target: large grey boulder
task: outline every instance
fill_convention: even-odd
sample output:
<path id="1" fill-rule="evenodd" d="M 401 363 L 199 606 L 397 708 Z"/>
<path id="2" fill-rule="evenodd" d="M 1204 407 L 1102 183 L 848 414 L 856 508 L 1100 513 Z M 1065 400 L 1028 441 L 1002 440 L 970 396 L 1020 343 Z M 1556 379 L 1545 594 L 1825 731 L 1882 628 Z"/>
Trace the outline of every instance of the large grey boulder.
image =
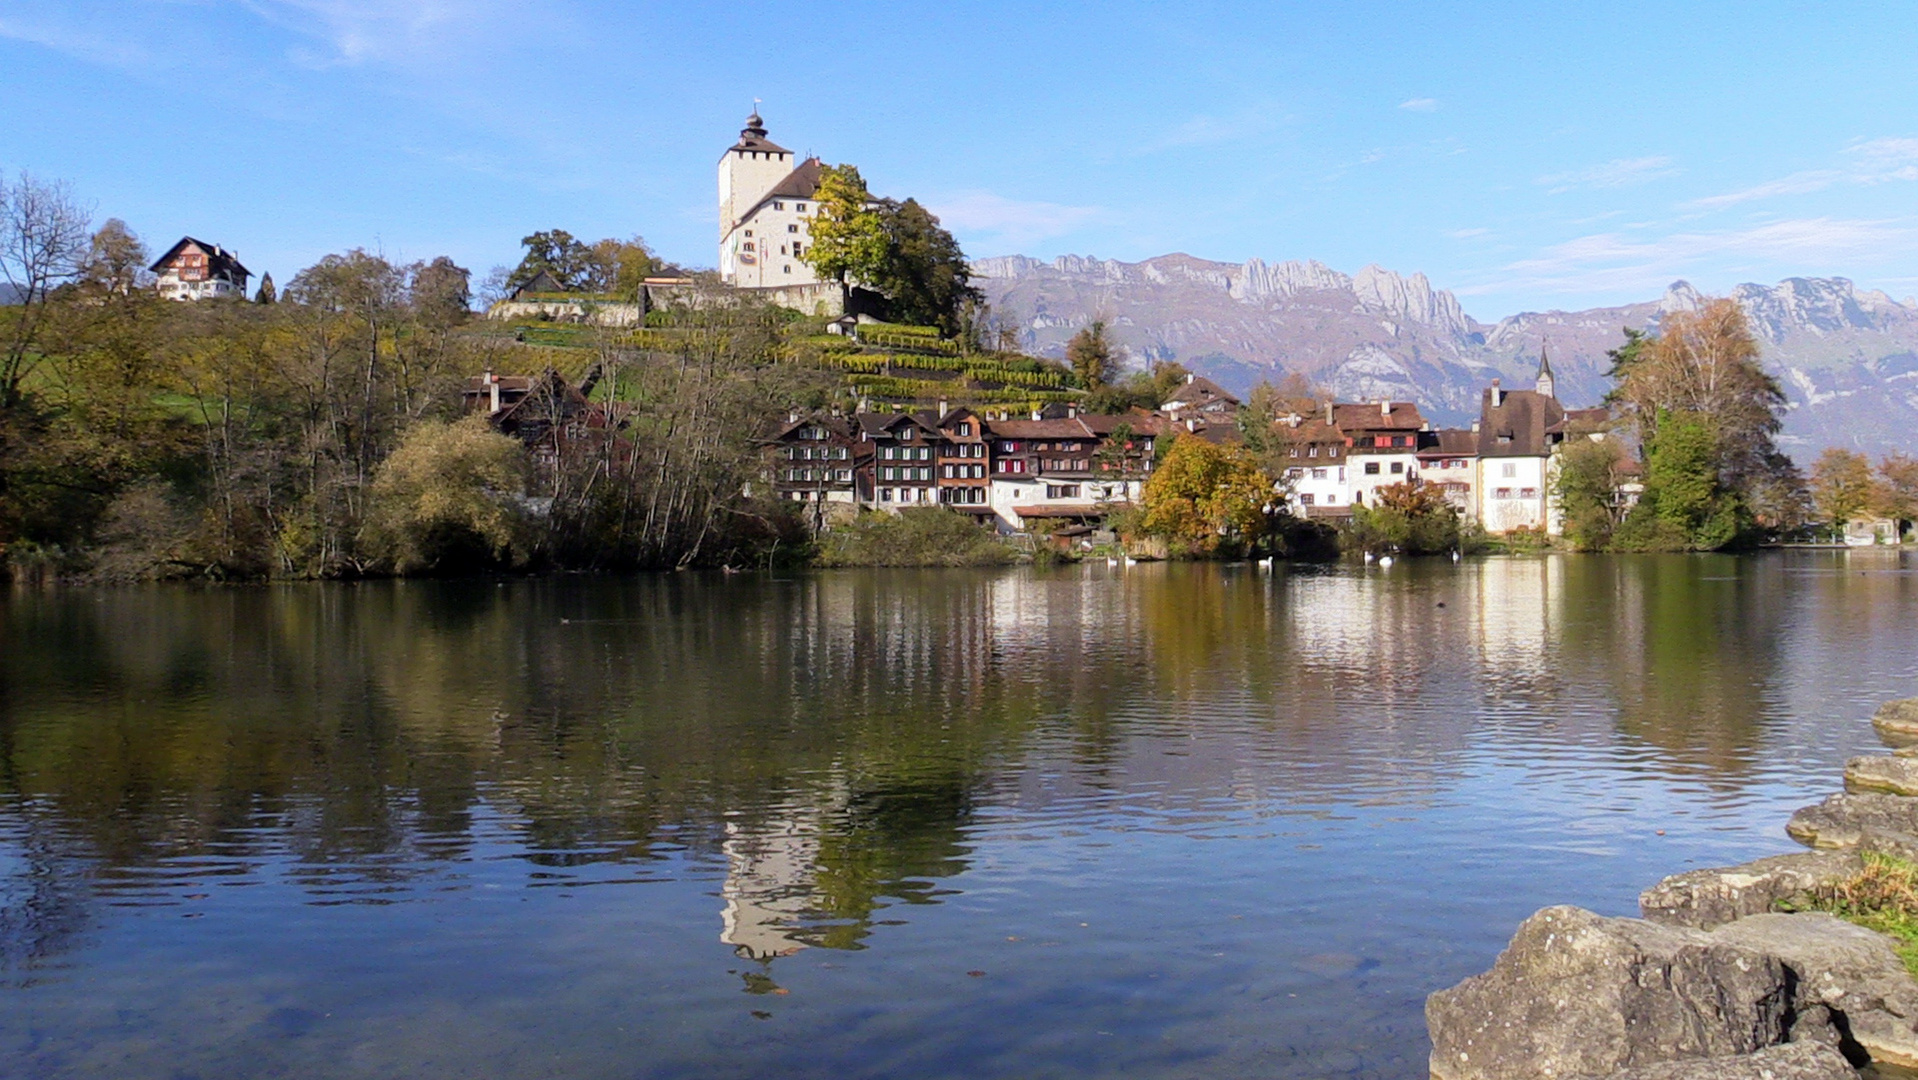
<path id="1" fill-rule="evenodd" d="M 1629 1068 L 1679 1060 L 1746 1055 L 1786 1040 L 1792 1017 L 1789 975 L 1780 960 L 1695 930 L 1667 927 L 1639 920 L 1602 917 L 1572 906 L 1544 908 L 1525 922 L 1489 971 L 1428 997 L 1426 1012 L 1432 1042 L 1431 1075 L 1438 1080 L 1537 1080 L 1541 1078 L 1602 1077 Z"/>
<path id="2" fill-rule="evenodd" d="M 1856 1080 L 1858 1076 L 1841 1053 L 1821 1043 L 1801 1042 L 1770 1047 L 1749 1055 L 1663 1063 L 1614 1072 L 1604 1080 Z"/>
<path id="3" fill-rule="evenodd" d="M 1714 940 L 1780 960 L 1792 974 L 1793 1039 L 1839 1044 L 1868 1054 L 1873 1062 L 1918 1069 L 1918 986 L 1884 935 L 1824 913 L 1753 915 L 1712 932 Z"/>
<path id="4" fill-rule="evenodd" d="M 1898 834 L 1918 838 L 1918 799 L 1882 794 L 1839 794 L 1830 796 L 1821 803 L 1795 811 L 1785 830 L 1791 837 L 1808 846 L 1827 849 L 1857 848 L 1870 834 Z"/>
<path id="5" fill-rule="evenodd" d="M 1853 851 L 1815 851 L 1768 857 L 1734 867 L 1691 871 L 1667 877 L 1640 895 L 1640 908 L 1644 918 L 1664 925 L 1708 929 L 1748 916 L 1773 911 L 1779 903 L 1806 901 L 1821 891 L 1862 871 L 1863 860 Z"/>
<path id="6" fill-rule="evenodd" d="M 1907 797 L 1918 796 L 1918 758 L 1907 756 L 1891 756 L 1878 755 L 1852 758 L 1847 763 L 1844 774 L 1845 791 L 1855 794 L 1876 793 Z"/>
<path id="7" fill-rule="evenodd" d="M 1886 741 L 1895 745 L 1908 744 L 1918 740 L 1918 697 L 1884 703 L 1874 715 L 1872 722 L 1879 735 Z"/>

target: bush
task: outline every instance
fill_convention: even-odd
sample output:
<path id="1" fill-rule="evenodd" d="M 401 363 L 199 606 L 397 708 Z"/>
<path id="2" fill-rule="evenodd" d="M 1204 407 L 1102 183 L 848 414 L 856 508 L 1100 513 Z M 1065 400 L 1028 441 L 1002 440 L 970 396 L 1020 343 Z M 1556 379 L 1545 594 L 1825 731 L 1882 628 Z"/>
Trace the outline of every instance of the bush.
<path id="1" fill-rule="evenodd" d="M 1377 489 L 1377 505 L 1355 507 L 1349 540 L 1364 550 L 1394 550 L 1410 555 L 1442 553 L 1460 549 L 1461 543 L 1460 516 L 1436 486 L 1415 482 L 1406 482 Z"/>
<path id="2" fill-rule="evenodd" d="M 1003 565 L 1015 561 L 1015 553 L 991 533 L 965 515 L 936 506 L 907 508 L 895 514 L 875 511 L 859 515 L 854 521 L 821 536 L 817 563 L 831 567 L 873 566 L 878 567 Z"/>
<path id="3" fill-rule="evenodd" d="M 422 422 L 410 430 L 399 447 L 382 463 L 373 481 L 366 533 L 368 551 L 401 574 L 467 572 L 524 562 L 529 549 L 522 500 L 526 478 L 525 454 L 519 442 L 494 432 L 485 419 L 476 417 L 453 424 Z"/>

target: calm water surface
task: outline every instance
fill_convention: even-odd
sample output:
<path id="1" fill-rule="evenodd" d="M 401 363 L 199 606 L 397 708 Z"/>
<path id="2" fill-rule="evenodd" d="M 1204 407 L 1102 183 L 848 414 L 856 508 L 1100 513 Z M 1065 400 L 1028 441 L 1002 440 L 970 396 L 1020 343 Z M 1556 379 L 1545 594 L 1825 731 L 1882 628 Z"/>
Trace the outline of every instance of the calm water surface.
<path id="1" fill-rule="evenodd" d="M 1423 997 L 1487 966 L 1518 921 L 1548 902 L 1629 914 L 1638 890 L 1668 872 L 1791 849 L 1781 830 L 1788 811 L 1834 789 L 1845 756 L 1875 746 L 1866 717 L 1881 699 L 1918 693 L 1918 559 L 1897 554 L 1804 552 L 1753 557 L 1543 558 L 1274 573 L 1215 566 L 1074 567 L 1055 571 L 840 572 L 805 576 L 18 593 L 0 598 L 0 1075 L 12 1077 L 1424 1077 Z"/>

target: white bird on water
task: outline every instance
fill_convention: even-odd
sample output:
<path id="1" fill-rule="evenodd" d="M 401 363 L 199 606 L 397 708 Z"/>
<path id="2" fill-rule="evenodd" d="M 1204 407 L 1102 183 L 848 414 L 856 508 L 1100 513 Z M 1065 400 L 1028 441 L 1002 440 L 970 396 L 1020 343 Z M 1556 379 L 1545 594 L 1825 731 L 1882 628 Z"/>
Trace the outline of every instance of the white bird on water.
<path id="1" fill-rule="evenodd" d="M 1363 552 L 1363 561 L 1367 564 L 1374 562 L 1374 555 L 1368 550 Z"/>
<path id="2" fill-rule="evenodd" d="M 1451 554 L 1451 558 L 1455 563 L 1460 561 L 1461 555 L 1459 551 L 1455 549 Z"/>
<path id="3" fill-rule="evenodd" d="M 1124 559 L 1124 566 L 1131 566 L 1136 565 L 1138 560 L 1130 556 L 1126 556 Z"/>
<path id="4" fill-rule="evenodd" d="M 1389 568 L 1394 562 L 1393 556 L 1386 555 L 1379 558 L 1378 563 L 1381 569 Z"/>
<path id="5" fill-rule="evenodd" d="M 1108 566 L 1113 566 L 1115 567 L 1120 565 L 1120 559 L 1117 557 L 1108 557 L 1107 562 Z"/>

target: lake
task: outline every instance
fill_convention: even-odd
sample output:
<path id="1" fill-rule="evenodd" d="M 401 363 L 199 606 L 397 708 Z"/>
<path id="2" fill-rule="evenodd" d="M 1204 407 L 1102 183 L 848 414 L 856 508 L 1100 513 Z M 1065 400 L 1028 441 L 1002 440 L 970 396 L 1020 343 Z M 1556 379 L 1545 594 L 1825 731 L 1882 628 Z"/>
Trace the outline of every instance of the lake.
<path id="1" fill-rule="evenodd" d="M 1845 757 L 1878 747 L 1866 718 L 1882 699 L 1918 694 L 1918 556 L 1802 550 L 1753 556 L 1547 556 L 1314 569 L 1168 564 L 1021 569 L 60 591 L 0 593 L 0 1075 L 12 1077 L 1132 1077 L 1425 1077 L 1424 996 L 1487 966 L 1525 915 L 1554 902 L 1628 915 L 1640 890 L 1668 873 L 1795 849 L 1782 832 L 1789 811 L 1836 789 Z"/>

